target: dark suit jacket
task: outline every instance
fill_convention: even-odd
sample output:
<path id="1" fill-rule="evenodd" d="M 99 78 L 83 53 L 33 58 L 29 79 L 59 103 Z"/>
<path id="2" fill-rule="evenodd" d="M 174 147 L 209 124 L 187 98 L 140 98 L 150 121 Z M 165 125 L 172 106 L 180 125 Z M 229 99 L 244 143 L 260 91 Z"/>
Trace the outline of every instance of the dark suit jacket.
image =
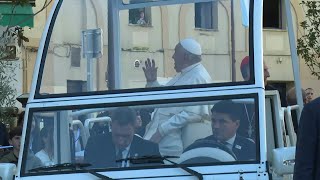
<path id="1" fill-rule="evenodd" d="M 100 168 L 117 167 L 116 158 L 116 150 L 112 140 L 111 132 L 110 134 L 102 134 L 95 136 L 91 136 L 88 141 L 85 149 L 84 158 L 86 162 L 92 164 L 91 168 Z M 148 141 L 136 136 L 134 136 L 129 152 L 131 157 L 138 156 L 136 157 L 143 156 L 156 155 L 160 156 L 159 149 L 158 145 L 149 141 Z M 130 167 L 135 166 L 147 166 L 151 164 L 130 164 Z"/>
<path id="2" fill-rule="evenodd" d="M 253 141 L 243 137 L 239 135 L 237 135 L 234 142 L 232 150 L 238 161 L 242 161 L 255 160 L 256 158 L 256 146 L 254 142 Z M 209 140 L 216 141 L 216 138 L 212 135 L 202 139 L 203 140 Z M 198 141 L 194 142 L 197 143 L 201 142 L 201 140 L 196 140 Z M 188 146 L 187 150 L 189 148 Z M 192 146 L 191 144 L 190 146 Z"/>
<path id="3" fill-rule="evenodd" d="M 238 161 L 245 161 L 252 160 L 256 160 L 256 146 L 253 140 L 248 139 L 243 137 L 239 135 L 237 135 L 234 142 L 232 150 L 233 152 L 236 156 Z"/>
<path id="4" fill-rule="evenodd" d="M 303 180 L 301 179 L 310 180 L 320 180 L 320 98 L 318 98 L 313 101 L 305 105 L 301 115 L 299 127 L 299 131 L 296 148 L 295 166 L 294 173 L 294 180 Z"/>

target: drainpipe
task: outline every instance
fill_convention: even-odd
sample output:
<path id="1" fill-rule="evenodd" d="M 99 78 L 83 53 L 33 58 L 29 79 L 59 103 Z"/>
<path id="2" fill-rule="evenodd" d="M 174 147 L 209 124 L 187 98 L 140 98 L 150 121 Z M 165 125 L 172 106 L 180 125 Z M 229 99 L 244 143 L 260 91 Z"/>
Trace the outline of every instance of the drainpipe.
<path id="1" fill-rule="evenodd" d="M 23 47 L 24 60 L 22 57 L 22 68 L 23 72 L 22 74 L 23 78 L 22 82 L 23 86 L 22 89 L 22 93 L 27 93 L 28 91 L 28 77 L 27 79 L 28 74 L 27 67 L 28 69 L 27 57 L 27 53 L 28 53 L 26 48 Z"/>
<path id="2" fill-rule="evenodd" d="M 234 25 L 234 2 L 235 1 L 231 0 L 231 57 L 232 73 L 232 82 L 235 82 L 236 80 L 236 75 L 235 62 L 236 64 L 235 55 L 235 42 Z"/>

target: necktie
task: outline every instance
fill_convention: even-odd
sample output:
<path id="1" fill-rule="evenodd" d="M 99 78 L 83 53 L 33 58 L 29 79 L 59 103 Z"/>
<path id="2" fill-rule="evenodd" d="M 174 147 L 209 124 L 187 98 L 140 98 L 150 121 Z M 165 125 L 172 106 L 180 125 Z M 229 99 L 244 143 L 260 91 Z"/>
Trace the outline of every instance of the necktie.
<path id="1" fill-rule="evenodd" d="M 116 156 L 116 160 L 118 160 L 123 159 L 123 154 L 122 156 L 124 149 L 119 149 Z M 124 161 L 119 161 L 118 163 L 117 161 L 117 166 L 120 167 L 122 167 L 122 162 Z"/>
<path id="2" fill-rule="evenodd" d="M 232 145 L 231 144 L 227 142 L 223 142 L 223 143 L 228 149 L 232 151 Z"/>

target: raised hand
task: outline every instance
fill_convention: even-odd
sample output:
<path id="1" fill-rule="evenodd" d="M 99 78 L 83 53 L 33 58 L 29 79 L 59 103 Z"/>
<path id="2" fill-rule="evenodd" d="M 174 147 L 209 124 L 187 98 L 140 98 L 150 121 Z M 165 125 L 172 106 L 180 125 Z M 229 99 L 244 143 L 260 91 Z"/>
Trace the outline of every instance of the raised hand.
<path id="1" fill-rule="evenodd" d="M 145 62 L 145 67 L 143 67 L 143 69 L 147 82 L 153 82 L 157 80 L 157 71 L 158 67 L 155 66 L 155 62 L 152 58 L 152 62 L 148 57 L 147 60 Z"/>

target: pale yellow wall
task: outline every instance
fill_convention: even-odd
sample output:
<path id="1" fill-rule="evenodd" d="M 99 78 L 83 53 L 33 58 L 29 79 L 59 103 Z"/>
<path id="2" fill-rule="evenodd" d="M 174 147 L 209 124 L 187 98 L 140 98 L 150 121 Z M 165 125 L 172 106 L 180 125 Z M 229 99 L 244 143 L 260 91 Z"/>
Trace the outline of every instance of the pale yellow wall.
<path id="1" fill-rule="evenodd" d="M 230 3 L 222 1 L 218 5 L 219 17 L 218 31 L 207 31 L 194 29 L 194 6 L 189 4 L 164 7 L 152 7 L 152 27 L 144 27 L 128 25 L 128 11 L 122 11 L 120 14 L 120 20 L 121 46 L 123 49 L 121 56 L 123 60 L 123 72 L 128 72 L 129 79 L 123 80 L 124 83 L 133 87 L 144 81 L 143 73 L 132 67 L 135 59 L 143 60 L 148 57 L 153 57 L 158 61 L 159 71 L 159 76 L 166 77 L 170 77 L 174 75 L 173 62 L 171 57 L 175 46 L 181 39 L 192 36 L 196 38 L 202 45 L 203 51 L 203 63 L 208 69 L 209 73 L 213 76 L 216 81 L 231 81 L 231 53 L 230 34 Z M 293 77 L 290 56 L 290 48 L 286 29 L 279 30 L 265 29 L 263 38 L 264 52 L 264 58 L 266 63 L 270 68 L 271 77 L 269 81 L 280 82 L 293 82 Z M 62 44 L 64 40 L 73 42 L 76 46 L 80 45 L 80 29 L 84 27 L 80 12 L 81 8 L 80 4 L 78 0 L 66 1 L 73 7 L 64 18 L 72 20 L 72 24 L 61 23 L 56 26 L 61 26 L 56 30 L 65 36 L 62 38 L 51 38 L 52 44 Z M 241 22 L 240 10 L 235 8 L 235 16 L 236 59 L 237 81 L 242 79 L 239 69 L 242 58 L 248 54 L 248 30 L 242 27 Z M 87 22 L 86 29 L 99 27 L 103 29 L 104 33 L 104 52 L 103 59 L 107 59 L 107 25 L 105 24 L 107 12 L 107 6 L 101 6 L 104 0 L 94 0 L 93 4 L 102 8 L 97 8 L 98 17 L 92 19 L 95 15 L 94 9 L 91 4 L 87 4 L 88 8 L 87 15 Z M 30 38 L 30 42 L 25 46 L 37 47 L 48 15 L 48 11 L 41 13 L 35 17 L 35 28 L 25 31 L 25 35 Z M 85 74 L 80 72 L 85 70 L 85 64 L 81 65 L 81 69 L 71 68 L 69 62 L 66 57 L 65 62 L 61 61 L 52 68 L 51 73 L 60 73 L 63 66 L 63 72 L 60 76 L 71 77 L 80 77 L 84 80 L 86 79 Z M 310 87 L 314 88 L 317 94 L 320 93 L 318 80 L 310 75 L 310 72 L 304 64 L 303 60 L 300 60 L 301 71 L 300 72 L 303 88 Z M 304 19 L 304 15 L 298 0 L 292 0 L 292 10 L 295 34 L 299 37 L 298 28 L 299 22 Z M 98 89 L 105 89 L 106 84 L 104 70 L 107 65 L 105 61 L 98 61 L 97 66 L 99 74 L 95 82 L 98 83 Z M 28 59 L 27 76 L 27 80 L 23 82 L 27 84 L 27 91 L 29 90 L 35 54 L 31 52 Z M 149 47 L 148 52 L 137 52 L 129 50 L 135 47 Z M 59 86 L 65 86 L 65 80 L 59 82 L 59 77 L 53 82 Z M 67 33 L 77 33 L 79 38 L 71 39 L 67 39 L 73 36 Z M 75 32 L 63 31 L 70 28 L 79 29 Z M 37 0 L 37 9 L 44 0 Z M 235 1 L 235 5 L 238 6 L 239 1 Z M 156 52 L 162 48 L 163 52 Z"/>
<path id="2" fill-rule="evenodd" d="M 266 64 L 269 66 L 270 76 L 271 74 L 270 81 L 280 82 L 284 82 L 288 83 L 289 88 L 293 86 L 293 74 L 288 35 L 287 29 L 281 30 L 264 29 L 264 57 Z M 315 91 L 316 96 L 320 96 L 320 84 L 316 77 L 312 76 L 309 69 L 305 64 L 303 59 L 299 56 L 300 71 L 300 75 L 302 86 L 305 89 L 311 86 Z M 299 23 L 304 20 L 304 12 L 301 5 L 299 0 L 291 0 L 291 9 L 293 17 L 292 16 L 293 21 L 295 36 L 299 38 L 301 35 L 302 30 L 299 26 Z M 284 23 L 286 23 L 286 19 L 284 19 Z"/>
<path id="3" fill-rule="evenodd" d="M 301 79 L 302 87 L 303 88 L 305 89 L 310 87 L 314 89 L 315 93 L 314 97 L 319 97 L 320 95 L 320 82 L 317 78 L 317 77 L 311 75 L 311 73 L 309 69 L 306 65 L 303 59 L 300 56 L 300 75 Z M 301 21 L 305 20 L 305 17 L 304 12 L 301 7 L 300 2 L 299 0 L 294 0 L 293 5 L 294 3 L 294 7 L 296 10 L 298 19 L 298 23 L 302 22 Z M 302 35 L 301 33 L 303 33 L 303 29 L 298 26 L 299 30 L 300 29 L 297 34 L 299 39 Z"/>

